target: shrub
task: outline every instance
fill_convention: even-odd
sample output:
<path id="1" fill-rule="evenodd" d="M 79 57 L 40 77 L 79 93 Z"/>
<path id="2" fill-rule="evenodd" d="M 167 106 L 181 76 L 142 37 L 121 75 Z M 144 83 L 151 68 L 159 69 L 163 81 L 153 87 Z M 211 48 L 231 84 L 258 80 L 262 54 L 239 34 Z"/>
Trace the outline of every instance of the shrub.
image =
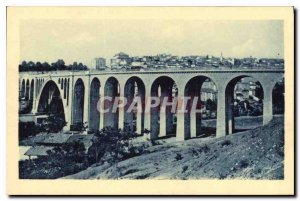
<path id="1" fill-rule="evenodd" d="M 239 165 L 241 169 L 242 168 L 247 168 L 249 165 L 248 161 L 243 159 L 244 160 L 241 160 Z"/>
<path id="2" fill-rule="evenodd" d="M 35 122 L 19 122 L 19 140 L 22 140 L 30 136 L 33 136 L 37 134 L 42 131 L 42 128 L 34 123 Z"/>
<path id="3" fill-rule="evenodd" d="M 208 146 L 206 144 L 204 145 L 198 149 L 199 153 L 203 153 L 202 152 L 206 153 L 210 150 Z"/>
<path id="4" fill-rule="evenodd" d="M 232 144 L 233 143 L 229 140 L 227 139 L 221 142 L 221 144 L 222 148 L 224 146 L 228 146 Z"/>
<path id="5" fill-rule="evenodd" d="M 188 166 L 186 165 L 182 167 L 182 173 L 186 172 L 186 171 L 188 168 Z"/>
<path id="6" fill-rule="evenodd" d="M 19 112 L 19 114 L 27 114 L 31 112 L 33 105 L 33 101 L 31 100 L 26 100 L 26 107 L 21 109 Z"/>
<path id="7" fill-rule="evenodd" d="M 124 131 L 114 129 L 110 127 L 107 127 L 97 132 L 94 136 L 93 141 L 93 145 L 91 149 L 90 154 L 94 159 L 95 163 L 103 162 L 107 162 L 113 164 L 125 159 L 133 157 L 139 155 L 143 152 L 143 148 L 139 147 L 134 147 L 132 144 L 132 139 L 138 136 L 136 133 L 129 130 L 122 130 Z"/>
<path id="8" fill-rule="evenodd" d="M 47 132 L 50 133 L 56 133 L 60 132 L 63 128 L 63 127 L 67 125 L 67 123 L 64 119 L 64 118 L 56 114 L 50 114 L 47 118 L 45 122 L 45 123 L 42 124 L 43 129 Z"/>
<path id="9" fill-rule="evenodd" d="M 183 159 L 182 155 L 178 153 L 177 152 L 175 159 L 177 160 L 175 161 L 182 160 Z"/>

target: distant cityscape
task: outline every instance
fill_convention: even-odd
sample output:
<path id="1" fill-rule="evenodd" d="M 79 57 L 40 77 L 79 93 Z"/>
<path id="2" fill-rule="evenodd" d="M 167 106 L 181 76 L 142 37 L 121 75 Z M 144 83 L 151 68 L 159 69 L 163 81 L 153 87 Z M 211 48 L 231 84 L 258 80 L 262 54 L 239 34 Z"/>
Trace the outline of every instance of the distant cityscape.
<path id="1" fill-rule="evenodd" d="M 19 65 L 19 71 L 39 71 L 37 72 L 66 70 L 73 71 L 91 70 L 108 71 L 139 71 L 171 69 L 176 69 L 180 70 L 185 69 L 220 69 L 224 68 L 229 69 L 282 69 L 284 68 L 284 59 L 266 58 L 256 58 L 252 57 L 242 58 L 224 58 L 221 52 L 220 57 L 207 55 L 205 56 L 176 56 L 169 54 L 159 54 L 155 56 L 131 56 L 123 52 L 120 52 L 113 56 L 108 63 L 105 58 L 99 57 L 93 59 L 90 66 L 75 62 L 72 64 L 68 65 L 61 59 L 51 64 L 38 62 L 35 63 L 31 61 L 28 62 L 24 61 Z M 261 85 L 251 78 L 243 78 L 237 82 L 234 92 L 234 97 L 235 115 L 250 115 L 258 115 L 262 114 L 262 101 L 263 97 Z M 208 117 L 215 118 L 216 112 L 216 107 L 212 106 L 208 107 L 206 103 L 211 103 L 212 105 L 216 105 L 217 97 L 217 89 L 215 85 L 211 80 L 207 79 L 203 84 L 201 91 L 201 100 L 205 104 L 202 104 L 203 118 L 206 113 Z M 173 85 L 173 90 L 175 90 L 177 86 Z M 283 85 L 282 81 L 279 85 Z M 23 109 L 26 108 L 26 103 Z"/>
<path id="2" fill-rule="evenodd" d="M 82 63 L 74 62 L 70 65 L 66 65 L 63 59 L 59 59 L 55 62 L 50 64 L 47 62 L 40 63 L 42 62 L 23 61 L 19 66 L 19 72 L 28 71 L 45 71 L 68 70 L 76 71 L 81 70 L 95 69 L 98 70 L 131 70 L 135 71 L 167 69 L 208 69 L 229 68 L 233 69 L 238 68 L 251 69 L 251 68 L 284 69 L 284 59 L 272 58 L 254 58 L 256 57 L 239 58 L 223 57 L 222 52 L 219 57 L 210 55 L 200 56 L 176 56 L 169 54 L 160 54 L 153 56 L 131 56 L 125 53 L 121 52 L 114 55 L 107 63 L 107 59 L 100 57 L 94 58 L 91 63 L 91 65 L 86 65 Z"/>
<path id="3" fill-rule="evenodd" d="M 252 57 L 242 58 L 224 58 L 222 54 L 218 57 L 209 55 L 201 56 L 176 56 L 169 54 L 159 54 L 155 56 L 131 56 L 125 53 L 120 52 L 110 59 L 110 65 L 108 65 L 105 58 L 100 57 L 93 59 L 91 68 L 99 70 L 112 69 L 124 69 L 133 70 L 152 69 L 175 68 L 184 68 L 188 69 L 199 68 L 220 68 L 224 67 L 235 68 L 284 68 L 284 59 L 264 58 L 256 58 Z"/>

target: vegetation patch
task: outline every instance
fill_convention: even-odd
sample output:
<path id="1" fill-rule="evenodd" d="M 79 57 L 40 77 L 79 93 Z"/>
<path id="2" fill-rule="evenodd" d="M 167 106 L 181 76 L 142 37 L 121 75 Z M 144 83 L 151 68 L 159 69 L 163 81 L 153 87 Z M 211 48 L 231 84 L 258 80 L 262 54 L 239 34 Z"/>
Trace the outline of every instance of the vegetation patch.
<path id="1" fill-rule="evenodd" d="M 233 143 L 229 140 L 227 139 L 223 141 L 222 140 L 221 145 L 222 147 L 231 145 Z"/>
<path id="2" fill-rule="evenodd" d="M 178 161 L 183 159 L 182 155 L 178 153 L 177 153 L 175 157 L 175 160 Z"/>
<path id="3" fill-rule="evenodd" d="M 188 169 L 188 165 L 186 165 L 182 167 L 182 173 L 186 172 Z"/>
<path id="4" fill-rule="evenodd" d="M 240 161 L 239 166 L 239 167 L 243 169 L 248 167 L 249 165 L 249 164 L 248 160 L 243 159 L 243 160 Z"/>
<path id="5" fill-rule="evenodd" d="M 86 151 L 84 144 L 76 140 L 70 143 L 65 143 L 60 146 L 56 146 L 51 150 L 48 151 L 46 156 L 40 156 L 36 159 L 21 161 L 19 163 L 19 177 L 22 179 L 54 179 L 67 176 L 67 175 L 74 174 L 87 168 L 95 164 L 100 165 L 107 164 L 113 165 L 119 162 L 145 153 L 146 146 L 144 144 L 140 146 L 133 146 L 132 139 L 136 137 L 135 133 L 124 129 L 123 131 L 110 128 L 106 128 L 94 134 L 92 141 L 92 146 Z M 137 170 L 132 169 L 125 172 L 124 174 L 130 174 Z"/>

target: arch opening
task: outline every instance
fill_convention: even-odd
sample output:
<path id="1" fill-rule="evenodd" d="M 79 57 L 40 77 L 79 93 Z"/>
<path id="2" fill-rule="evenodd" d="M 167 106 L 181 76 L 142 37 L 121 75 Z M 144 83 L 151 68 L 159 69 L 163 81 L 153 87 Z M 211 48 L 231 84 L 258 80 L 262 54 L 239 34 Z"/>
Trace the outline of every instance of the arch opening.
<path id="1" fill-rule="evenodd" d="M 100 114 L 98 106 L 98 102 L 100 98 L 100 81 L 97 79 L 99 78 L 94 78 L 91 83 L 90 90 L 90 96 L 89 121 L 89 130 L 99 130 L 100 122 Z"/>
<path id="2" fill-rule="evenodd" d="M 53 115 L 62 119 L 65 121 L 65 117 L 63 104 L 61 95 L 58 87 L 54 81 L 50 80 L 45 85 L 42 90 L 38 104 L 37 112 L 40 114 Z"/>
<path id="3" fill-rule="evenodd" d="M 185 138 L 201 137 L 205 137 L 211 135 L 216 135 L 216 125 L 215 120 L 211 119 L 216 119 L 217 113 L 217 94 L 218 92 L 215 83 L 209 78 L 205 76 L 196 76 L 188 81 L 185 87 L 184 95 L 189 98 L 186 104 L 186 111 L 184 115 L 184 126 Z"/>
<path id="4" fill-rule="evenodd" d="M 21 94 L 20 98 L 24 98 L 25 96 L 25 79 L 23 79 L 21 85 Z"/>
<path id="5" fill-rule="evenodd" d="M 33 102 L 31 97 L 30 96 L 33 91 L 31 90 L 32 88 L 30 84 L 29 80 L 22 79 L 21 86 L 19 94 L 19 113 L 22 114 L 27 114 L 31 112 L 32 110 Z"/>
<path id="6" fill-rule="evenodd" d="M 64 85 L 63 90 L 64 96 L 63 94 L 64 99 L 66 99 L 67 93 L 67 80 L 65 77 L 64 81 Z"/>
<path id="7" fill-rule="evenodd" d="M 67 85 L 67 107 L 69 104 L 69 97 L 70 83 L 70 78 L 68 78 Z"/>
<path id="8" fill-rule="evenodd" d="M 156 97 L 160 100 L 158 105 L 155 107 L 151 107 L 151 132 L 154 138 L 172 136 L 176 136 L 177 114 L 177 103 L 178 89 L 176 84 L 172 78 L 165 76 L 163 76 L 156 79 L 153 83 L 151 87 L 151 96 L 152 98 Z M 163 101 L 165 100 L 168 104 L 164 106 Z"/>
<path id="9" fill-rule="evenodd" d="M 30 86 L 30 91 L 29 98 L 31 102 L 32 102 L 34 94 L 34 80 L 32 79 Z"/>
<path id="10" fill-rule="evenodd" d="M 134 77 L 129 78 L 125 84 L 124 91 L 124 96 L 127 101 L 127 102 L 124 109 L 124 129 L 131 130 L 129 131 L 134 131 L 139 134 L 143 134 L 144 128 L 144 121 L 145 99 L 145 86 L 143 82 L 140 78 L 134 76 Z M 132 107 L 134 104 L 134 108 Z"/>
<path id="11" fill-rule="evenodd" d="M 30 89 L 30 85 L 29 78 L 26 82 L 25 96 L 25 100 L 29 100 Z"/>
<path id="12" fill-rule="evenodd" d="M 274 87 L 272 91 L 272 97 L 273 111 L 273 115 L 283 115 L 285 110 L 284 106 L 285 104 L 284 93 L 285 95 L 284 82 L 284 78 L 283 78 L 277 82 Z"/>
<path id="13" fill-rule="evenodd" d="M 104 110 L 106 110 L 108 111 L 104 113 L 104 128 L 109 127 L 109 128 L 118 129 L 119 109 L 118 107 L 114 107 L 114 103 L 117 98 L 118 101 L 120 94 L 120 87 L 119 83 L 117 79 L 113 77 L 110 77 L 106 82 L 104 88 L 104 95 L 105 97 L 109 97 L 111 98 L 110 100 L 106 99 L 104 101 Z"/>
<path id="14" fill-rule="evenodd" d="M 263 88 L 260 82 L 249 76 L 240 76 L 233 79 L 227 84 L 225 92 L 225 115 L 226 135 L 245 130 L 252 129 L 261 125 L 263 125 L 263 103 L 264 95 Z"/>
<path id="15" fill-rule="evenodd" d="M 74 93 L 72 105 L 72 124 L 76 126 L 83 125 L 84 104 L 84 98 L 85 88 L 82 79 L 78 79 L 75 84 L 74 87 Z M 63 83 L 62 79 L 61 82 L 62 83 Z"/>

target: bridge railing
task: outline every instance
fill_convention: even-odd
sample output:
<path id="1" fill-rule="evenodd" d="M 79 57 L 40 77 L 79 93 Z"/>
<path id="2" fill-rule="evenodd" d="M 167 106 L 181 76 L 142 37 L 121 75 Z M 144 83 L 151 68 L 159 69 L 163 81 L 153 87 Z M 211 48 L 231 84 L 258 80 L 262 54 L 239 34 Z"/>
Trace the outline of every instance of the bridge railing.
<path id="1" fill-rule="evenodd" d="M 283 72 L 285 68 L 263 67 L 210 67 L 192 68 L 174 67 L 170 68 L 164 67 L 166 68 L 158 68 L 126 69 L 125 68 L 121 69 L 104 69 L 106 70 L 91 69 L 83 71 L 72 71 L 68 70 L 54 71 L 43 71 L 45 72 L 31 71 L 21 72 L 18 74 L 22 77 L 24 75 L 36 75 L 40 76 L 45 77 L 53 75 L 58 75 L 62 76 L 67 75 L 80 75 L 98 73 L 104 74 L 117 73 L 133 73 L 142 72 L 147 73 L 147 72 L 151 73 L 156 72 L 203 72 L 201 71 L 209 72 L 213 72 L 217 71 L 222 72 L 228 72 L 233 71 L 231 72 L 255 71 L 253 72 L 260 71 L 270 72 L 269 71 L 275 72 L 273 71 Z"/>

